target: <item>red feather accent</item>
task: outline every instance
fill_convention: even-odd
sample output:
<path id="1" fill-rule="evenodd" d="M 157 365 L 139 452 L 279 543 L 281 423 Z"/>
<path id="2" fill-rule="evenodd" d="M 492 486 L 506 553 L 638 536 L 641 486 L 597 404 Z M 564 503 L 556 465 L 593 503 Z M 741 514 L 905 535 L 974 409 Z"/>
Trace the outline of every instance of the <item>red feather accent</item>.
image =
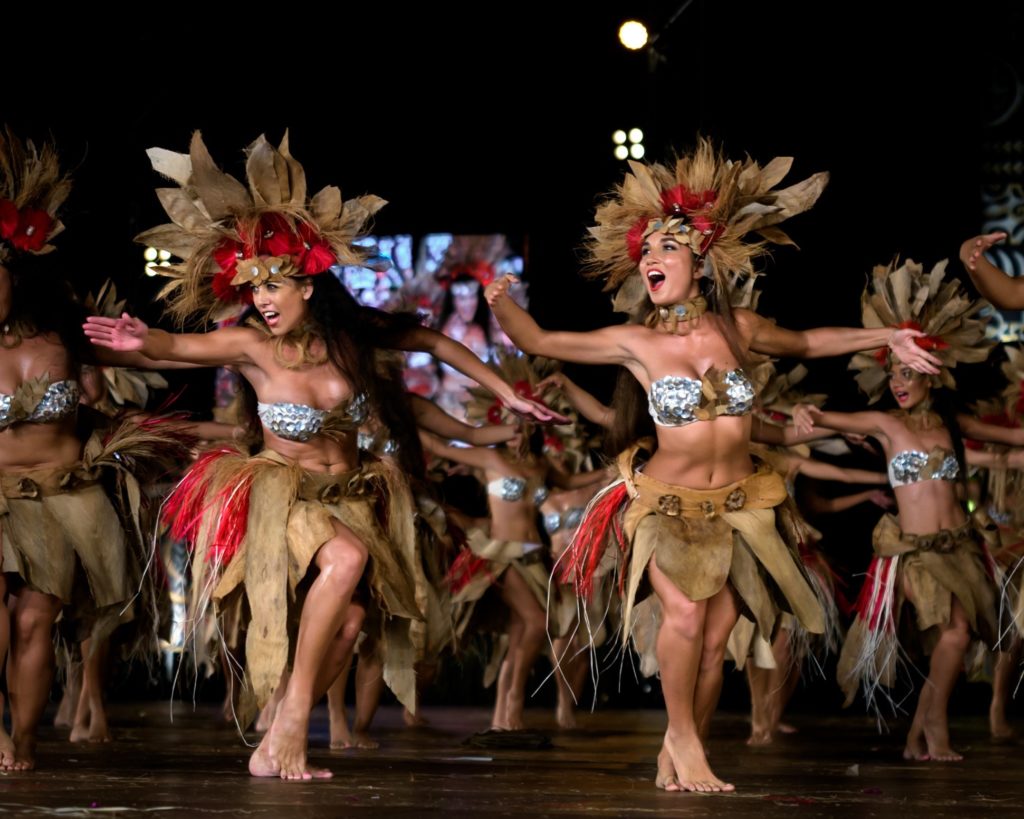
<path id="1" fill-rule="evenodd" d="M 592 506 L 581 522 L 576 534 L 567 551 L 567 562 L 560 568 L 560 582 L 573 582 L 580 597 L 589 598 L 593 590 L 593 579 L 604 551 L 608 530 L 612 528 L 618 542 L 622 545 L 624 538 L 618 515 L 628 499 L 627 485 L 623 483 L 608 490 Z"/>
<path id="2" fill-rule="evenodd" d="M 637 221 L 630 229 L 627 234 L 626 241 L 628 254 L 633 261 L 637 264 L 641 261 L 642 255 L 642 247 L 644 240 L 644 234 L 646 230 L 649 219 L 645 217 Z"/>
<path id="3" fill-rule="evenodd" d="M 457 594 L 464 588 L 478 575 L 482 573 L 488 573 L 487 566 L 487 560 L 476 555 L 468 548 L 463 548 L 450 567 L 446 577 L 446 581 L 452 593 Z"/>
<path id="4" fill-rule="evenodd" d="M 218 449 L 203 454 L 186 474 L 167 500 L 164 507 L 163 520 L 169 524 L 172 537 L 186 541 L 191 549 L 194 544 L 204 519 L 211 514 L 217 516 L 217 524 L 207 560 L 216 559 L 226 563 L 233 557 L 246 534 L 249 503 L 253 474 L 249 473 L 227 484 L 210 497 L 212 490 L 212 469 L 221 458 L 238 454 L 234 449 Z"/>
<path id="5" fill-rule="evenodd" d="M 875 556 L 871 561 L 867 574 L 854 607 L 858 618 L 867 622 L 870 631 L 876 631 L 883 616 L 884 598 L 889 573 L 894 571 L 893 560 L 889 558 L 882 558 Z M 879 580 L 878 595 L 873 594 L 876 576 Z"/>

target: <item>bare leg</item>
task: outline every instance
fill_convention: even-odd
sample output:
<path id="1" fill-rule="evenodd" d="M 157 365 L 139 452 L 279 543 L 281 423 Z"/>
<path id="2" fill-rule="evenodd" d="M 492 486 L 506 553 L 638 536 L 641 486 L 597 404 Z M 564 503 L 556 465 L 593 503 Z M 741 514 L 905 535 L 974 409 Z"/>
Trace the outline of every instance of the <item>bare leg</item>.
<path id="1" fill-rule="evenodd" d="M 324 692 L 340 670 L 340 665 L 330 670 L 334 673 L 329 679 L 325 663 L 333 643 L 340 643 L 339 636 L 351 598 L 366 565 L 367 549 L 349 529 L 334 520 L 335 536 L 321 547 L 314 560 L 320 572 L 309 589 L 302 611 L 291 678 L 271 726 L 249 761 L 249 772 L 255 776 L 277 776 L 290 780 L 307 780 L 314 777 L 329 777 L 331 772 L 311 770 L 306 758 L 309 719 L 319 679 Z"/>
<path id="2" fill-rule="evenodd" d="M 370 726 L 379 704 L 384 685 L 382 663 L 376 650 L 376 645 L 365 639 L 361 646 L 358 661 L 356 665 L 356 693 L 355 716 L 353 724 L 353 743 L 355 747 L 365 749 L 376 749 L 380 744 L 369 737 Z"/>
<path id="3" fill-rule="evenodd" d="M 923 760 L 944 761 L 960 761 L 963 757 L 952 750 L 949 743 L 947 710 L 949 698 L 956 680 L 962 669 L 964 656 L 970 641 L 969 628 L 963 608 L 954 596 L 952 602 L 950 622 L 941 627 L 941 633 L 930 659 L 929 675 L 922 689 L 904 753 L 905 757 Z M 922 734 L 926 751 L 922 754 L 919 739 Z"/>
<path id="4" fill-rule="evenodd" d="M 83 667 L 81 663 L 73 663 L 68 671 L 61 700 L 54 718 L 54 727 L 63 727 L 70 728 L 74 725 L 76 709 L 79 701 L 82 682 Z"/>
<path id="5" fill-rule="evenodd" d="M 421 694 L 433 681 L 436 676 L 438 666 L 437 662 L 424 660 L 416 664 L 417 688 L 418 695 L 417 700 L 418 706 L 421 701 Z M 403 711 L 403 719 L 406 726 L 413 728 L 429 726 L 429 721 L 423 715 L 421 709 L 414 713 L 406 707 Z"/>
<path id="6" fill-rule="evenodd" d="M 748 683 L 751 696 L 751 734 L 747 741 L 749 746 L 763 746 L 771 743 L 773 739 L 771 726 L 772 696 L 772 670 L 756 666 L 752 658 L 748 658 L 746 667 Z"/>
<path id="7" fill-rule="evenodd" d="M 11 616 L 6 603 L 6 578 L 0 572 L 0 668 L 7 659 L 8 648 L 10 644 L 10 628 Z M 15 764 L 15 745 L 10 735 L 6 732 L 3 721 L 4 701 L 3 695 L 0 693 L 0 770 L 10 770 Z"/>
<path id="8" fill-rule="evenodd" d="M 109 654 L 109 641 L 105 639 L 98 645 L 94 646 L 93 640 L 89 637 L 81 645 L 83 661 L 82 683 L 73 726 L 70 736 L 70 742 L 84 742 L 97 743 L 111 741 L 103 699 L 103 674 Z"/>
<path id="9" fill-rule="evenodd" d="M 782 722 L 781 718 L 799 682 L 803 657 L 792 657 L 792 632 L 787 629 L 781 629 L 773 645 L 773 653 L 776 661 L 775 684 L 778 694 L 774 699 L 775 707 L 772 714 L 773 733 L 788 734 L 796 733 L 797 729 L 791 725 Z"/>
<path id="10" fill-rule="evenodd" d="M 648 565 L 648 575 L 662 606 L 663 618 L 657 637 L 656 647 L 668 717 L 668 727 L 658 762 L 657 785 L 666 789 L 707 792 L 734 790 L 734 786 L 724 782 L 713 774 L 707 762 L 695 719 L 695 696 L 704 643 L 705 625 L 709 601 L 691 601 L 660 571 L 653 560 Z"/>
<path id="11" fill-rule="evenodd" d="M 517 616 L 522 625 L 518 639 L 513 641 L 511 632 L 508 651 L 505 661 L 511 665 L 505 701 L 505 723 L 496 727 L 518 730 L 525 728 L 523 714 L 528 676 L 540 654 L 546 627 L 544 611 L 523 579 L 513 567 L 505 572 L 502 581 L 502 599 Z"/>
<path id="12" fill-rule="evenodd" d="M 1000 652 L 996 653 L 992 684 L 992 697 L 989 712 L 990 733 L 992 738 L 996 740 L 1011 739 L 1014 735 L 1014 731 L 1008 722 L 1006 713 L 1013 673 L 1020 660 L 1021 648 L 1021 641 L 1019 637 L 1015 637 L 1012 641 L 1008 652 Z"/>
<path id="13" fill-rule="evenodd" d="M 330 731 L 330 748 L 335 749 L 344 749 L 352 746 L 352 738 L 347 721 L 347 713 L 345 705 L 345 693 L 349 674 L 351 667 L 351 657 L 345 665 L 341 673 L 330 686 L 327 693 Z"/>
<path id="14" fill-rule="evenodd" d="M 495 708 L 492 717 L 491 730 L 509 730 L 507 710 L 514 669 L 514 664 L 512 658 L 512 647 L 520 645 L 525 626 L 521 618 L 515 610 L 510 610 L 507 632 L 507 643 L 505 655 L 500 666 L 496 682 Z"/>
<path id="15" fill-rule="evenodd" d="M 563 729 L 572 729 L 576 727 L 576 723 L 574 711 L 575 705 L 575 693 L 572 687 L 572 679 L 577 676 L 575 672 L 580 658 L 572 656 L 573 646 L 571 637 L 563 636 L 554 640 L 552 645 L 553 659 L 558 668 L 556 672 L 557 692 L 556 720 L 559 727 Z"/>
<path id="16" fill-rule="evenodd" d="M 261 710 L 256 722 L 255 729 L 257 732 L 264 733 L 268 731 L 273 722 L 274 717 L 278 706 L 286 691 L 288 682 L 290 678 L 290 670 L 286 668 L 282 672 L 280 680 L 271 697 Z"/>
<path id="17" fill-rule="evenodd" d="M 38 725 L 48 700 L 54 672 L 54 653 L 52 639 L 52 627 L 61 609 L 61 601 L 55 597 L 26 589 L 20 592 L 14 623 L 8 667 L 8 688 L 10 699 L 14 747 L 14 761 L 6 766 L 6 770 L 28 770 L 34 768 Z"/>
<path id="18" fill-rule="evenodd" d="M 704 740 L 709 733 L 711 719 L 717 706 L 723 681 L 724 663 L 727 641 L 739 616 L 739 606 L 731 586 L 727 585 L 708 601 L 704 629 L 700 667 L 695 690 L 695 715 L 700 736 Z"/>

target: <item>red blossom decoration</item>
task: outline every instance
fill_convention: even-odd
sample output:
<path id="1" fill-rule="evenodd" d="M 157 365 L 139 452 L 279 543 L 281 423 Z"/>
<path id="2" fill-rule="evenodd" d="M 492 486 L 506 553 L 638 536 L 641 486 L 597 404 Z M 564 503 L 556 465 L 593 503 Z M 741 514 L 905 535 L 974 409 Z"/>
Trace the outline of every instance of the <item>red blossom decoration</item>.
<path id="1" fill-rule="evenodd" d="M 329 269 L 338 260 L 328 242 L 321 237 L 312 226 L 305 222 L 300 222 L 298 226 L 298 237 L 302 247 L 299 258 L 296 262 L 303 275 L 316 275 Z"/>
<path id="2" fill-rule="evenodd" d="M 304 250 L 302 241 L 293 230 L 291 225 L 285 217 L 276 213 L 267 213 L 260 217 L 257 240 L 257 255 L 264 256 L 289 256 L 296 259 Z"/>
<path id="3" fill-rule="evenodd" d="M 705 210 L 714 205 L 717 199 L 717 191 L 709 189 L 699 193 L 690 192 L 682 185 L 677 186 L 662 192 L 661 197 L 664 214 L 678 215 L 683 214 L 689 215 L 700 210 Z"/>
<path id="4" fill-rule="evenodd" d="M 627 234 L 626 241 L 628 254 L 633 261 L 638 264 L 642 257 L 642 248 L 645 237 L 644 236 L 649 219 L 645 218 L 640 218 L 630 229 Z"/>
<path id="5" fill-rule="evenodd" d="M 6 239 L 10 239 L 14 234 L 17 229 L 19 220 L 19 213 L 14 203 L 6 199 L 0 200 L 0 238 Z"/>

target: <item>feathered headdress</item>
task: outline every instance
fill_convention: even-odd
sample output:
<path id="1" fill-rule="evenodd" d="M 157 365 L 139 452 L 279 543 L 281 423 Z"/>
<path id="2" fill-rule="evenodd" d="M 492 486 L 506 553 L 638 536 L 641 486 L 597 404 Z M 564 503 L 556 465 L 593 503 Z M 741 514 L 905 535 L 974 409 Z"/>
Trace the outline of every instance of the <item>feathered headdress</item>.
<path id="1" fill-rule="evenodd" d="M 8 262 L 14 253 L 47 254 L 56 248 L 49 242 L 65 228 L 56 215 L 69 194 L 71 186 L 69 177 L 61 173 L 55 147 L 48 143 L 38 148 L 30 141 L 23 143 L 6 127 L 0 134 L 0 264 Z"/>
<path id="2" fill-rule="evenodd" d="M 748 157 L 742 161 L 727 160 L 707 139 L 700 138 L 694 153 L 678 158 L 673 166 L 630 162 L 630 171 L 608 200 L 597 208 L 596 225 L 590 228 L 588 242 L 589 274 L 606 280 L 605 290 L 624 290 L 616 308 L 629 313 L 628 306 L 643 295 L 642 284 L 637 275 L 643 242 L 655 231 L 675 234 L 697 257 L 702 258 L 724 294 L 745 283 L 754 275 L 753 260 L 766 252 L 767 244 L 790 245 L 795 244 L 777 225 L 791 217 L 812 207 L 828 182 L 828 173 L 819 173 L 785 189 L 775 189 L 792 167 L 792 158 L 775 158 L 763 168 Z"/>
<path id="3" fill-rule="evenodd" d="M 485 287 L 493 281 L 497 274 L 497 265 L 510 254 L 506 238 L 500 234 L 474 236 L 455 236 L 448 248 L 445 257 L 435 274 L 438 281 L 445 289 L 452 288 L 455 293 L 460 284 L 476 289 Z"/>
<path id="4" fill-rule="evenodd" d="M 363 265 L 374 249 L 354 246 L 352 241 L 364 232 L 371 216 L 386 203 L 377 196 L 364 196 L 343 201 L 339 188 L 330 185 L 308 199 L 304 167 L 290 155 L 287 132 L 276 150 L 262 135 L 247 148 L 246 185 L 219 169 L 213 162 L 198 132 L 193 136 L 188 155 L 155 148 L 146 151 L 155 170 L 179 185 L 156 192 L 171 222 L 139 234 L 137 241 L 171 252 L 183 262 L 157 270 L 171 279 L 159 296 L 169 298 L 168 311 L 181 322 L 196 313 L 209 320 L 218 318 L 224 307 L 248 297 L 248 287 L 277 278 L 319 275 L 335 264 Z"/>
<path id="5" fill-rule="evenodd" d="M 787 417 L 791 417 L 795 404 L 809 404 L 819 407 L 823 406 L 827 398 L 825 394 L 807 394 L 797 389 L 796 385 L 806 377 L 808 370 L 804 365 L 798 364 L 786 373 L 779 372 L 771 359 L 765 359 L 753 365 L 751 369 L 751 378 L 758 396 L 757 411 L 760 417 L 768 423 L 778 426 L 785 426 Z"/>
<path id="6" fill-rule="evenodd" d="M 869 328 L 916 329 L 926 334 L 916 339 L 918 346 L 931 352 L 941 360 L 941 370 L 932 382 L 950 388 L 956 387 L 951 370 L 958 362 L 977 363 L 986 358 L 995 342 L 985 339 L 985 322 L 976 315 L 988 304 L 982 300 L 971 301 L 958 280 L 944 281 L 948 260 L 939 261 L 927 275 L 922 265 L 909 259 L 900 265 L 897 259 L 890 264 L 876 266 L 862 296 L 862 323 Z M 873 404 L 885 391 L 889 349 L 884 347 L 872 352 L 862 352 L 854 355 L 849 368 L 859 370 L 855 380 Z"/>
<path id="7" fill-rule="evenodd" d="M 121 408 L 130 405 L 140 408 L 146 407 L 152 390 L 167 388 L 168 384 L 160 372 L 123 367 L 103 366 L 101 370 L 107 389 L 108 401 L 102 402 L 99 408 L 108 414 L 113 415 Z M 102 286 L 96 295 L 88 294 L 84 303 L 90 314 L 113 318 L 120 318 L 126 302 L 118 299 L 115 285 L 108 279 Z"/>

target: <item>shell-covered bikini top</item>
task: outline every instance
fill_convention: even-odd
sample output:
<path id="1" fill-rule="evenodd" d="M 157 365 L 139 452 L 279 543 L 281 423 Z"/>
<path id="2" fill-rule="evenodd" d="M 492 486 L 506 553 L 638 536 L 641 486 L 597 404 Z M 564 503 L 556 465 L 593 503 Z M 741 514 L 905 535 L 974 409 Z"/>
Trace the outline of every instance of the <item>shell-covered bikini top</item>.
<path id="1" fill-rule="evenodd" d="M 503 477 L 490 481 L 487 485 L 488 494 L 499 499 L 510 502 L 517 502 L 523 500 L 526 496 L 530 483 L 527 479 L 516 477 Z M 533 486 L 531 496 L 534 505 L 539 506 L 547 499 L 549 493 L 545 484 L 538 484 Z"/>
<path id="2" fill-rule="evenodd" d="M 305 442 L 329 427 L 331 431 L 355 431 L 367 420 L 367 398 L 364 393 L 352 398 L 347 399 L 331 410 L 324 410 L 306 405 L 287 402 L 258 403 L 257 412 L 264 427 L 277 436 L 290 441 Z"/>
<path id="3" fill-rule="evenodd" d="M 752 383 L 743 370 L 737 368 L 723 373 L 711 368 L 700 379 L 683 376 L 663 376 L 652 383 L 648 395 L 648 409 L 653 420 L 660 426 L 678 427 L 704 420 L 711 420 L 720 415 L 740 416 L 751 412 L 756 394 Z"/>
<path id="4" fill-rule="evenodd" d="M 11 394 L 0 394 L 0 430 L 4 430 L 16 423 L 52 423 L 72 415 L 77 411 L 80 395 L 80 388 L 77 381 L 70 379 L 51 382 L 47 372 L 41 376 L 24 382 Z"/>
<path id="5" fill-rule="evenodd" d="M 956 481 L 959 475 L 959 467 L 955 454 L 947 449 L 936 446 L 928 453 L 916 450 L 907 450 L 896 453 L 888 463 L 888 475 L 891 486 L 896 487 L 927 480 L 937 480 Z"/>

